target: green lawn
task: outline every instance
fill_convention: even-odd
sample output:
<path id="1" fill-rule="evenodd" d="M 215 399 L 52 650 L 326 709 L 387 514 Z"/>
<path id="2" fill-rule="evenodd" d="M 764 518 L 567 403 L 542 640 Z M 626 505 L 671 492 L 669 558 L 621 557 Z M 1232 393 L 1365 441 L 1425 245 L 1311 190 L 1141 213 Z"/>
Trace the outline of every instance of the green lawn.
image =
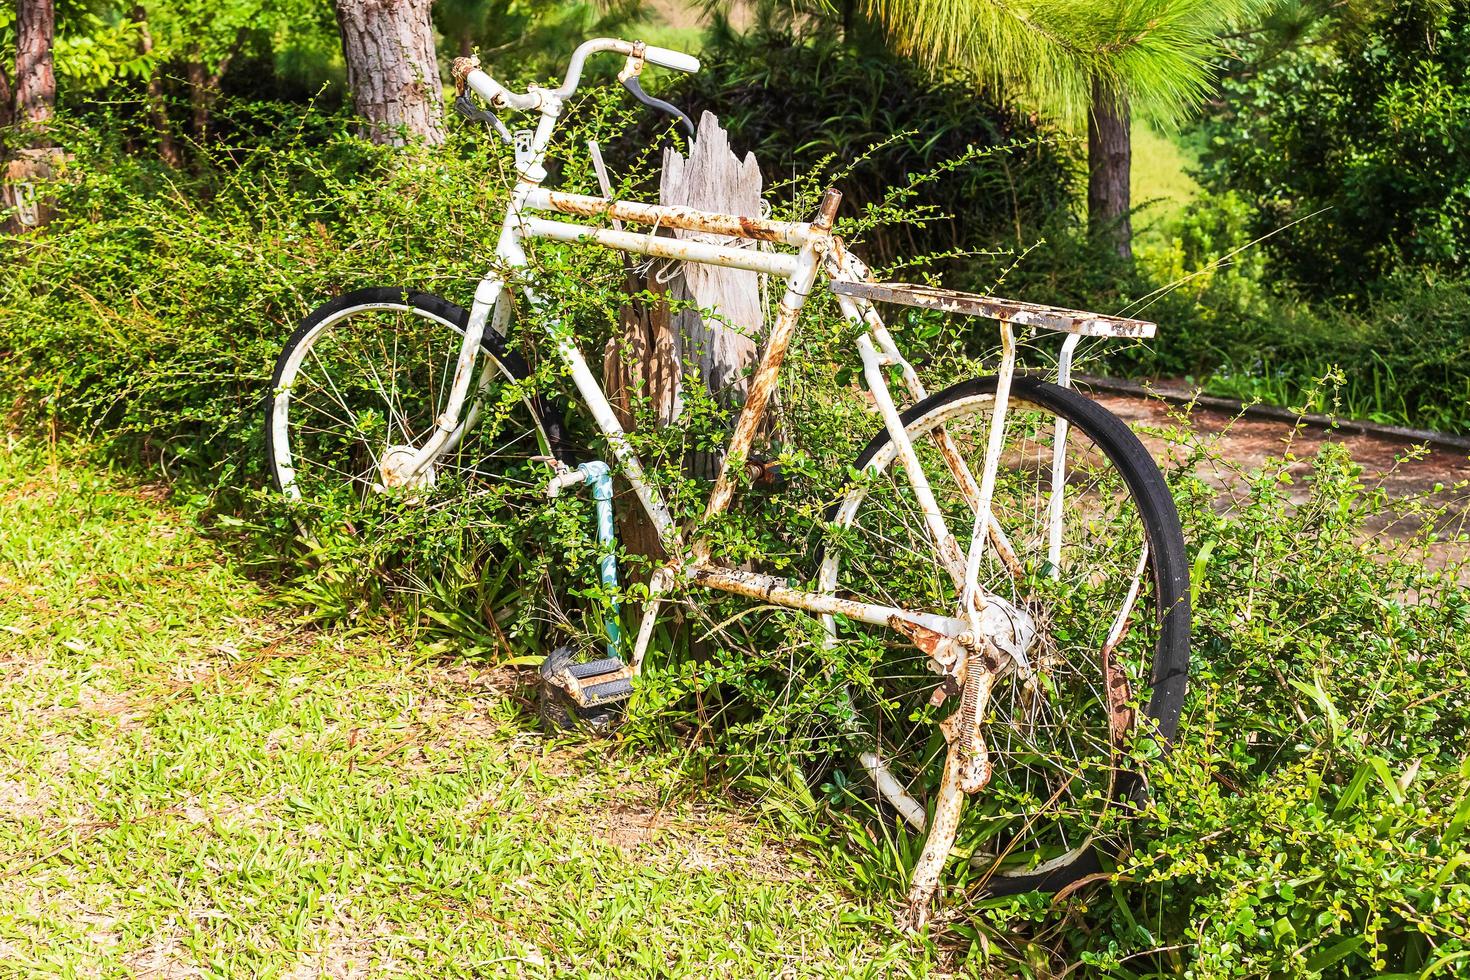
<path id="1" fill-rule="evenodd" d="M 1197 151 L 1179 137 L 1159 133 L 1146 123 L 1136 120 L 1131 127 L 1132 145 L 1132 163 L 1130 183 L 1131 203 L 1140 209 L 1133 217 L 1133 227 L 1140 243 L 1162 242 L 1165 224 L 1180 213 L 1202 190 L 1187 171 L 1197 166 Z"/>
<path id="2" fill-rule="evenodd" d="M 0 451 L 0 976 L 610 976 L 927 975 L 937 971 L 935 948 L 896 937 L 887 907 L 855 900 L 822 870 L 731 805 L 690 797 L 666 760 L 610 751 L 601 742 L 551 741 L 536 731 L 514 675 L 431 655 L 389 622 L 329 633 L 298 625 L 156 491 L 132 489 L 82 464 L 53 467 L 35 452 Z"/>

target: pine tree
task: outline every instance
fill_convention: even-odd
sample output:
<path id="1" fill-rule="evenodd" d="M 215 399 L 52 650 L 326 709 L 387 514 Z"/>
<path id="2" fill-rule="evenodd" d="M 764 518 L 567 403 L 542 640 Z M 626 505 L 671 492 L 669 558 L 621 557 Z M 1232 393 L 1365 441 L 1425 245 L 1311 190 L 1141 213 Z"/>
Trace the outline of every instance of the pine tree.
<path id="1" fill-rule="evenodd" d="M 1221 34 L 1264 16 L 1277 0 L 872 0 L 867 0 L 867 15 L 882 24 L 895 48 L 932 67 L 958 68 L 971 73 L 980 81 L 1017 94 L 1069 124 L 1086 123 L 1088 137 L 1089 227 L 1093 235 L 1111 243 L 1123 257 L 1131 257 L 1129 178 L 1131 162 L 1130 118 L 1134 111 L 1164 125 L 1178 123 L 1208 96 L 1221 49 Z"/>

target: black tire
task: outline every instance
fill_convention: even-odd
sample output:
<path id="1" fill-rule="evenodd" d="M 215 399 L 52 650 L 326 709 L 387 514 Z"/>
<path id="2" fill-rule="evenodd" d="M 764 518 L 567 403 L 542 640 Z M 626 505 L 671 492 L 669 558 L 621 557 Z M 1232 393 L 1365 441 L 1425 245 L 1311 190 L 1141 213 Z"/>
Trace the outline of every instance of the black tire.
<path id="1" fill-rule="evenodd" d="M 1107 457 L 1123 479 L 1147 537 L 1149 574 L 1156 602 L 1157 637 L 1152 655 L 1150 696 L 1143 710 L 1164 748 L 1175 736 L 1184 702 L 1190 653 L 1191 616 L 1188 561 L 1177 509 L 1158 466 L 1139 438 L 1122 420 L 1097 403 L 1075 391 L 1030 376 L 1017 375 L 1010 390 L 1013 403 L 1029 403 L 1068 421 L 1075 431 L 1083 432 Z M 982 892 L 989 895 L 1058 890 L 1100 869 L 1100 857 L 1114 848 L 1106 842 L 1082 850 L 1069 860 L 1038 865 L 1032 873 L 992 874 Z M 935 393 L 901 414 L 909 431 L 929 431 L 921 422 L 927 417 L 942 418 L 958 404 L 995 395 L 997 378 L 984 376 Z M 1122 770 L 1114 783 L 1110 806 L 1125 806 L 1138 795 L 1142 782 L 1135 770 Z M 853 464 L 863 470 L 891 444 L 886 429 L 876 434 Z M 828 513 L 829 520 L 836 520 L 842 505 L 840 499 Z"/>
<path id="2" fill-rule="evenodd" d="M 468 327 L 469 311 L 438 296 L 396 287 L 370 287 L 349 292 L 317 308 L 302 320 L 287 340 L 272 375 L 272 397 L 267 401 L 265 447 L 267 465 L 276 489 L 285 494 L 287 487 L 278 463 L 280 446 L 277 422 L 277 406 L 295 350 L 309 338 L 314 338 L 321 326 L 354 310 L 370 310 L 374 307 L 408 309 L 448 325 L 461 334 Z M 553 455 L 565 460 L 571 457 L 560 412 L 555 404 L 537 395 L 532 395 L 529 408 L 535 422 L 544 433 Z M 480 347 L 494 359 L 504 374 L 515 381 L 524 381 L 528 376 L 526 363 L 517 351 L 507 349 L 503 337 L 492 329 L 486 328 Z"/>

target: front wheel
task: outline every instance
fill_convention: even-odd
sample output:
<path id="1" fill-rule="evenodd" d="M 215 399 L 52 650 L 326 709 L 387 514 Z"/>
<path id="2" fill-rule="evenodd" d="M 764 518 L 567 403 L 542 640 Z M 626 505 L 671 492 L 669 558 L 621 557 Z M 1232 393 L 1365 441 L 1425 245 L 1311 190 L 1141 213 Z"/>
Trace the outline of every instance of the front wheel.
<path id="1" fill-rule="evenodd" d="M 1058 889 L 1098 869 L 1097 852 L 1116 846 L 1118 807 L 1137 787 L 1141 759 L 1164 748 L 1175 733 L 1184 697 L 1190 638 L 1188 568 L 1177 510 L 1157 466 L 1137 436 L 1118 417 L 1074 391 L 1023 375 L 1013 379 L 992 509 L 996 530 L 981 571 L 981 585 L 1036 627 L 1025 656 L 997 677 L 980 723 L 992 768 L 988 783 L 970 800 L 959 828 L 959 849 L 970 856 L 977 889 L 989 894 Z M 843 621 L 829 621 L 828 653 L 848 678 L 848 705 L 838 713 L 850 748 L 888 809 L 922 831 L 940 785 L 948 747 L 939 726 L 962 699 L 935 694 L 942 682 L 922 653 L 886 632 Z M 819 587 L 845 598 L 946 615 L 957 612 L 958 591 L 938 561 L 895 445 L 885 430 L 876 435 L 855 463 L 864 474 L 831 512 L 831 538 L 819 574 Z M 950 533 L 967 543 L 975 516 L 960 465 L 980 474 L 995 404 L 996 378 L 969 381 L 931 395 L 902 416 Z"/>
<path id="2" fill-rule="evenodd" d="M 266 457 L 277 488 L 297 505 L 298 520 L 314 525 L 337 520 L 360 533 L 404 507 L 424 508 L 452 493 L 491 486 L 532 488 L 545 477 L 534 460 L 553 452 L 561 437 L 555 417 L 533 394 L 523 359 L 505 348 L 501 334 L 487 326 L 472 371 L 472 384 L 460 425 L 445 451 L 418 472 L 405 476 L 404 464 L 431 435 L 446 404 L 470 315 L 465 309 L 432 295 L 390 287 L 362 289 L 337 298 L 309 314 L 289 338 L 276 365 L 267 417 Z"/>

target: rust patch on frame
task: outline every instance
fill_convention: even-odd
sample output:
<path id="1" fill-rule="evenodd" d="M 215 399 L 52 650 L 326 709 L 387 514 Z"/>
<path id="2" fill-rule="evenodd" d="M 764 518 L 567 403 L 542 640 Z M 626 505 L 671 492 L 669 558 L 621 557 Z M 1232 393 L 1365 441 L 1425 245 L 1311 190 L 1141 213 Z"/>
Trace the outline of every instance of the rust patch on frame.
<path id="1" fill-rule="evenodd" d="M 836 294 L 937 310 L 944 312 L 989 317 L 1018 325 L 1089 336 L 1112 337 L 1153 337 L 1157 325 L 1150 322 L 917 285 L 898 283 L 862 283 L 833 281 L 830 288 Z"/>
<path id="2" fill-rule="evenodd" d="M 697 585 L 746 596 L 789 608 L 803 610 L 820 615 L 835 615 L 878 626 L 890 625 L 895 616 L 934 631 L 952 630 L 957 634 L 966 627 L 963 620 L 872 604 L 841 598 L 827 592 L 812 592 L 793 587 L 784 579 L 753 572 L 705 564 L 682 565 L 682 576 Z"/>
<path id="3" fill-rule="evenodd" d="M 946 670 L 957 664 L 963 651 L 956 639 L 918 624 L 907 621 L 898 616 L 892 616 L 888 622 L 889 626 L 906 637 L 921 651 Z"/>
<path id="4" fill-rule="evenodd" d="M 1114 637 L 1110 637 L 1101 650 L 1101 665 L 1104 679 L 1111 743 L 1115 752 L 1121 752 L 1127 736 L 1134 726 L 1134 712 L 1129 705 L 1132 695 L 1127 674 L 1114 656 L 1116 648 L 1131 621 L 1131 616 L 1124 620 L 1122 630 Z"/>
<path id="5" fill-rule="evenodd" d="M 471 72 L 481 67 L 478 56 L 470 56 L 468 57 L 457 57 L 452 61 L 451 73 L 457 95 L 464 95 L 466 86 L 466 79 Z"/>
<path id="6" fill-rule="evenodd" d="M 792 245 L 803 245 L 812 238 L 811 227 L 804 223 L 775 221 L 706 211 L 684 206 L 655 205 L 624 201 L 612 201 L 596 197 L 552 191 L 527 197 L 526 207 L 585 217 L 607 217 L 636 224 L 673 228 L 749 240 L 777 242 Z"/>
<path id="7" fill-rule="evenodd" d="M 756 435 L 779 378 L 780 368 L 796 329 L 800 313 L 810 293 L 823 257 L 831 248 L 830 229 L 842 195 L 830 187 L 824 194 L 815 220 L 808 226 L 801 226 L 808 237 L 797 256 L 795 269 L 788 278 L 787 287 L 778 307 L 778 314 L 767 339 L 761 359 L 751 377 L 745 401 L 726 451 L 726 456 L 706 507 L 705 520 L 712 520 L 727 509 L 733 497 L 732 461 L 745 459 Z M 701 538 L 694 546 L 695 559 L 704 560 L 709 556 L 709 541 Z M 712 216 L 705 212 L 693 212 L 706 219 Z M 757 220 L 735 218 L 736 222 Z"/>
<path id="8" fill-rule="evenodd" d="M 993 672 L 974 673 L 964 686 L 961 708 L 941 726 L 950 744 L 925 845 L 913 872 L 902 925 L 910 929 L 919 929 L 927 920 L 940 878 L 957 836 L 966 795 L 981 791 L 990 779 L 993 769 L 984 740 L 978 729 L 978 722 L 988 703 L 995 677 Z"/>
<path id="9" fill-rule="evenodd" d="M 1132 695 L 1127 675 L 1114 655 L 1131 625 L 1134 607 L 1141 590 L 1142 579 L 1148 566 L 1149 548 L 1145 542 L 1126 597 L 1100 650 L 1101 667 L 1103 671 L 1111 740 L 1115 753 L 1122 751 L 1127 735 L 1134 725 L 1134 712 L 1129 705 Z"/>

